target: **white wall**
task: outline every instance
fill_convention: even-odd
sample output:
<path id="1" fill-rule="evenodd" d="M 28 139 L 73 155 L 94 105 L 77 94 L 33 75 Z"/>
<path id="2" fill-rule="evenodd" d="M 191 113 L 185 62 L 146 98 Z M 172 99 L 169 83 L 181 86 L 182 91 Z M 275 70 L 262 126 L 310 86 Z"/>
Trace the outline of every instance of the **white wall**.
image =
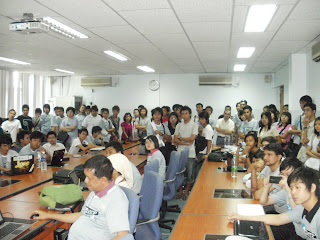
<path id="1" fill-rule="evenodd" d="M 236 74 L 239 78 L 240 84 L 237 88 L 230 86 L 198 86 L 198 74 L 145 74 L 143 75 L 126 75 L 112 76 L 119 78 L 119 86 L 115 87 L 106 87 L 84 88 L 80 86 L 81 77 L 64 78 L 62 85 L 60 79 L 53 83 L 52 88 L 52 97 L 57 96 L 70 96 L 75 95 L 84 97 L 84 103 L 88 105 L 91 102 L 97 105 L 99 109 L 103 107 L 111 109 L 113 105 L 118 104 L 121 109 L 120 118 L 127 112 L 132 112 L 134 108 L 141 104 L 145 105 L 150 112 L 153 107 L 167 105 L 171 107 L 173 104 L 178 103 L 190 106 L 194 115 L 195 111 L 195 104 L 201 102 L 204 106 L 211 105 L 214 110 L 213 115 L 216 119 L 222 113 L 225 105 L 232 105 L 232 114 L 235 114 L 235 103 L 245 98 L 251 106 L 257 119 L 259 119 L 264 105 L 270 104 L 274 104 L 279 108 L 279 102 L 278 91 L 274 88 L 272 83 L 265 83 L 264 78 L 265 74 Z M 154 79 L 160 81 L 160 89 L 152 92 L 149 88 L 149 82 Z"/>
<path id="2" fill-rule="evenodd" d="M 284 104 L 288 104 L 289 100 L 288 98 L 289 80 L 289 67 L 287 63 L 285 66 L 284 66 L 280 69 L 274 74 L 274 87 L 277 87 L 284 86 Z"/>
<path id="3" fill-rule="evenodd" d="M 320 62 L 314 62 L 312 59 L 311 52 L 308 52 L 307 55 L 307 92 L 312 98 L 314 102 L 317 106 L 317 116 L 319 116 L 320 110 L 320 96 L 319 92 L 320 88 Z"/>

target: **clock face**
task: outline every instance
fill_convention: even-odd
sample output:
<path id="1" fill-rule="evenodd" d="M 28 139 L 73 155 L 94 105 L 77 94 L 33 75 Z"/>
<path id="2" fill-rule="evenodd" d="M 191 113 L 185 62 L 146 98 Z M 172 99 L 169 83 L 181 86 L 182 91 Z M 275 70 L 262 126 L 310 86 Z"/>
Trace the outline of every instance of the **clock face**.
<path id="1" fill-rule="evenodd" d="M 149 87 L 152 91 L 154 91 L 158 90 L 160 86 L 158 81 L 154 80 L 152 80 L 151 82 L 150 80 Z"/>

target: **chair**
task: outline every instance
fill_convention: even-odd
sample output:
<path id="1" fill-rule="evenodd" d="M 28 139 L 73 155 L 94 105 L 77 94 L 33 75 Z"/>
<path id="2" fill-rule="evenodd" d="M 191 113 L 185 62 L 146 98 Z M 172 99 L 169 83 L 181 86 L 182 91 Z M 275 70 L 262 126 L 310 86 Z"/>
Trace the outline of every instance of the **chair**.
<path id="1" fill-rule="evenodd" d="M 133 234 L 137 220 L 139 212 L 139 198 L 135 192 L 130 189 L 123 187 L 119 187 L 123 190 L 127 197 L 129 202 L 129 210 L 128 214 L 129 220 L 130 230 L 130 234 Z"/>
<path id="2" fill-rule="evenodd" d="M 134 240 L 134 239 L 133 235 L 129 233 L 130 234 L 127 234 L 119 239 L 120 240 Z"/>
<path id="3" fill-rule="evenodd" d="M 11 148 L 11 150 L 16 151 L 18 154 L 22 148 L 20 147 L 13 147 L 15 148 Z"/>
<path id="4" fill-rule="evenodd" d="M 140 194 L 141 198 L 140 205 L 140 210 L 138 220 L 136 227 L 136 231 L 135 238 L 137 240 L 160 240 L 161 234 L 160 229 L 158 224 L 159 216 L 159 212 L 163 196 L 163 180 L 161 176 L 157 173 L 152 171 L 148 171 L 144 173 L 144 177 Z"/>
<path id="5" fill-rule="evenodd" d="M 175 197 L 176 190 L 175 186 L 176 174 L 178 170 L 180 159 L 180 153 L 176 151 L 172 151 L 170 157 L 170 161 L 167 169 L 166 176 L 166 180 L 164 181 L 165 185 L 163 197 L 163 200 L 161 208 L 161 218 L 159 222 L 159 227 L 171 230 L 173 228 L 165 224 L 166 223 L 171 222 L 173 225 L 175 222 L 175 220 L 168 219 L 168 220 L 164 219 L 166 213 L 168 208 L 167 203 L 167 201 L 173 199 L 174 195 Z"/>
<path id="6" fill-rule="evenodd" d="M 57 140 L 61 141 L 63 145 L 65 145 L 69 137 L 68 132 L 61 131 L 58 133 Z"/>
<path id="7" fill-rule="evenodd" d="M 158 159 L 156 162 L 155 160 L 149 163 L 144 166 L 144 173 L 148 171 L 152 171 L 158 173 L 159 171 L 159 163 Z"/>

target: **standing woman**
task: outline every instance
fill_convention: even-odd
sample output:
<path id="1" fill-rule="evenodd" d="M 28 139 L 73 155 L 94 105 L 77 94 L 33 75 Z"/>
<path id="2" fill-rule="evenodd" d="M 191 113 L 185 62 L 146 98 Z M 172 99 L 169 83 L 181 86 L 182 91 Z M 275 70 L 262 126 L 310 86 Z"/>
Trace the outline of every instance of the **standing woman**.
<path id="1" fill-rule="evenodd" d="M 270 110 L 272 122 L 272 126 L 277 126 L 278 124 L 278 117 L 276 111 L 272 110 Z"/>
<path id="2" fill-rule="evenodd" d="M 272 125 L 271 113 L 269 112 L 263 112 L 261 115 L 261 122 L 260 127 L 258 133 L 258 147 L 260 147 L 261 141 L 261 139 L 271 136 L 275 138 L 278 144 L 281 144 L 281 139 L 279 135 L 278 131 L 276 127 Z"/>
<path id="3" fill-rule="evenodd" d="M 112 140 L 116 140 L 116 142 L 119 138 L 119 133 L 120 121 L 120 117 L 119 119 L 118 115 L 120 111 L 120 110 L 119 106 L 116 105 L 112 107 L 112 112 L 113 112 L 112 116 L 109 117 L 110 121 L 111 119 L 112 125 L 113 125 L 115 129 L 114 134 L 115 134 L 114 138 L 116 139 L 110 139 L 110 141 Z"/>
<path id="4" fill-rule="evenodd" d="M 168 116 L 170 112 L 170 107 L 168 106 L 163 106 L 162 109 L 163 114 L 162 119 L 162 123 L 166 124 L 167 126 L 168 124 L 169 118 Z"/>
<path id="5" fill-rule="evenodd" d="M 291 133 L 290 135 L 288 131 L 291 129 L 291 114 L 288 112 L 283 112 L 282 116 L 281 117 L 281 122 L 277 127 L 278 132 L 279 132 L 282 143 L 283 149 L 284 151 L 287 150 L 288 146 L 288 144 L 291 138 Z"/>
<path id="6" fill-rule="evenodd" d="M 132 139 L 132 117 L 130 113 L 126 113 L 123 118 L 123 122 L 121 124 L 122 130 L 122 134 L 121 139 L 124 143 Z"/>
<path id="7" fill-rule="evenodd" d="M 308 144 L 306 155 L 309 157 L 305 163 L 305 166 L 312 168 L 318 171 L 320 170 L 320 154 L 317 150 L 317 148 L 320 142 L 320 117 L 319 117 L 315 119 L 314 128 L 314 133 L 311 137 L 311 139 Z"/>

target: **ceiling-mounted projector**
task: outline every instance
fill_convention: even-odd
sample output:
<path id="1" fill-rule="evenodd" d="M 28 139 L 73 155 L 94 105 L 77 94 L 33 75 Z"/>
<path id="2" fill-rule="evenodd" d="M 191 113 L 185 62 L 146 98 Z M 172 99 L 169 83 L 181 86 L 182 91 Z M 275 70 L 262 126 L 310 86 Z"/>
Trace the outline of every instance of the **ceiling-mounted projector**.
<path id="1" fill-rule="evenodd" d="M 23 16 L 23 18 L 19 21 L 14 22 L 10 23 L 9 30 L 24 34 L 46 33 L 49 32 L 49 26 L 39 20 L 33 18 L 33 14 L 31 13 L 24 13 Z"/>

